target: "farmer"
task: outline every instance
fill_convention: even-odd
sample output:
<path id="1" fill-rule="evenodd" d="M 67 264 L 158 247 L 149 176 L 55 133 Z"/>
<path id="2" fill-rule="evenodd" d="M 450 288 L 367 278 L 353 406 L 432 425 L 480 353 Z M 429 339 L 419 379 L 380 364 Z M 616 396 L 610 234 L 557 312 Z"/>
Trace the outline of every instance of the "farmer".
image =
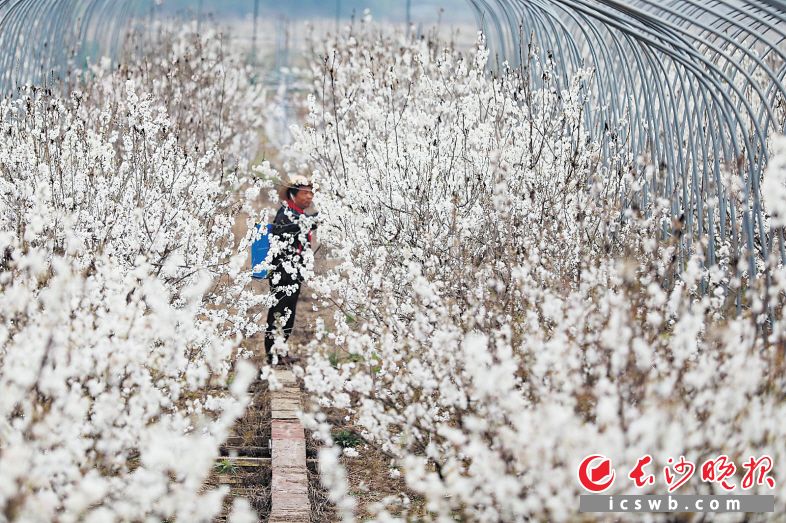
<path id="1" fill-rule="evenodd" d="M 274 219 L 271 232 L 273 238 L 271 249 L 274 253 L 269 274 L 271 293 L 275 300 L 268 312 L 265 336 L 265 347 L 268 363 L 273 361 L 273 346 L 277 337 L 281 337 L 285 341 L 289 338 L 294 325 L 296 308 L 306 265 L 306 255 L 310 253 L 313 232 L 316 228 L 316 214 L 305 215 L 305 209 L 311 206 L 313 198 L 313 191 L 311 183 L 305 176 L 296 175 L 284 186 L 281 195 L 283 202 Z M 293 363 L 297 359 L 288 355 L 281 363 Z"/>

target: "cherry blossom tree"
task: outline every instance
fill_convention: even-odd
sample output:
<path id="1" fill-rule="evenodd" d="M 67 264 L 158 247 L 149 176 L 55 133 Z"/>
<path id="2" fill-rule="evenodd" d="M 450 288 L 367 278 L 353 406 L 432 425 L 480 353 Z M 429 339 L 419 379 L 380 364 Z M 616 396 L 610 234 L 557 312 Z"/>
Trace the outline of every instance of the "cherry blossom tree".
<path id="1" fill-rule="evenodd" d="M 246 408 L 246 391 L 256 373 L 239 348 L 240 337 L 255 326 L 249 310 L 267 298 L 251 289 L 246 264 L 248 237 L 236 238 L 233 229 L 237 214 L 244 210 L 251 225 L 257 218 L 252 203 L 262 187 L 249 163 L 256 150 L 263 92 L 250 82 L 241 57 L 216 34 L 197 35 L 188 27 L 179 33 L 167 32 L 132 55 L 115 71 L 99 63 L 64 96 L 41 88 L 27 88 L 0 103 L 0 388 L 0 521 L 110 521 L 147 520 L 209 521 L 219 513 L 227 487 L 209 490 L 203 486 L 231 426 Z M 247 504 L 238 503 L 238 514 L 248 516 Z"/>
<path id="2" fill-rule="evenodd" d="M 575 476 L 580 460 L 591 452 L 611 456 L 622 479 L 642 455 L 652 454 L 660 471 L 669 457 L 685 456 L 697 463 L 724 453 L 739 463 L 751 456 L 771 455 L 776 471 L 786 468 L 783 330 L 784 268 L 769 259 L 772 282 L 738 279 L 727 246 L 720 249 L 717 264 L 707 267 L 700 253 L 686 260 L 679 256 L 679 223 L 675 235 L 663 234 L 672 221 L 668 201 L 641 204 L 642 182 L 654 169 L 614 150 L 605 151 L 586 138 L 581 111 L 593 84 L 592 71 L 581 71 L 562 92 L 554 88 L 552 65 L 526 55 L 521 69 L 487 68 L 488 54 L 482 37 L 471 52 L 462 52 L 440 39 L 384 31 L 366 20 L 324 47 L 314 60 L 314 83 L 306 126 L 296 130 L 291 154 L 314 172 L 321 215 L 320 237 L 342 261 L 336 269 L 318 277 L 314 285 L 324 305 L 335 306 L 334 328 L 321 325 L 302 376 L 308 389 L 321 406 L 344 409 L 367 443 L 385 451 L 409 488 L 424 497 L 433 520 L 514 521 L 529 519 L 563 521 L 577 516 L 580 488 Z M 334 471 L 326 481 L 349 521 L 352 512 L 345 480 Z M 407 518 L 406 499 L 377 512 L 380 522 Z M 637 492 L 626 479 L 617 482 L 611 493 L 664 492 L 661 475 L 656 486 Z M 717 493 L 719 486 L 694 480 L 679 493 Z M 776 496 L 776 511 L 786 509 L 786 496 L 765 486 L 753 489 Z M 543 86 L 533 87 L 525 67 L 542 71 Z M 325 416 L 317 413 L 307 418 L 316 431 Z M 335 452 L 324 451 L 330 467 L 336 466 Z"/>

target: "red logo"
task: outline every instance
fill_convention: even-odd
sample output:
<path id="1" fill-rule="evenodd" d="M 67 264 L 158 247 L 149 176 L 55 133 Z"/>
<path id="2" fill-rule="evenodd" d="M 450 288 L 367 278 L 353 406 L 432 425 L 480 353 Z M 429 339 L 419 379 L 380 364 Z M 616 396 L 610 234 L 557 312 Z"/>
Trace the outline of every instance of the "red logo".
<path id="1" fill-rule="evenodd" d="M 586 457 L 581 463 L 578 470 L 578 477 L 579 481 L 584 488 L 590 492 L 599 493 L 604 491 L 611 487 L 615 479 L 615 472 L 611 465 L 611 460 L 600 454 L 594 454 Z"/>
<path id="2" fill-rule="evenodd" d="M 740 471 L 728 455 L 721 454 L 704 461 L 698 469 L 696 463 L 688 460 L 681 454 L 678 459 L 669 457 L 663 470 L 663 478 L 669 493 L 674 492 L 687 483 L 695 473 L 700 474 L 702 482 L 717 484 L 726 491 L 732 491 L 736 488 L 734 483 L 735 473 Z M 600 493 L 609 489 L 615 481 L 615 470 L 610 459 L 600 453 L 586 456 L 578 467 L 578 478 L 581 485 L 589 492 Z M 752 456 L 740 466 L 744 474 L 740 486 L 745 491 L 757 486 L 762 486 L 774 489 L 777 481 L 771 476 L 774 464 L 771 456 L 764 455 L 758 458 Z M 651 466 L 655 466 L 652 456 L 647 453 L 637 460 L 636 465 L 627 473 L 627 477 L 640 489 L 654 484 L 658 481 L 655 475 L 646 470 Z"/>

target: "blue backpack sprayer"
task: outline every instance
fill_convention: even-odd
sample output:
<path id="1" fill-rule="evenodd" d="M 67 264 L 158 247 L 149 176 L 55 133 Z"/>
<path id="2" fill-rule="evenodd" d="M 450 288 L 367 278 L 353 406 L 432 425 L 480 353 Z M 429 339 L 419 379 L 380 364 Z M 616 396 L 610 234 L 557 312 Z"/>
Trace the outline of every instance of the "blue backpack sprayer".
<path id="1" fill-rule="evenodd" d="M 253 269 L 260 264 L 264 263 L 270 248 L 270 235 L 272 228 L 272 224 L 266 224 L 263 232 L 259 233 L 263 225 L 261 224 L 255 224 L 257 238 L 251 243 L 251 253 L 252 277 L 256 279 L 266 279 L 268 275 L 268 270 L 264 268 L 255 273 Z"/>

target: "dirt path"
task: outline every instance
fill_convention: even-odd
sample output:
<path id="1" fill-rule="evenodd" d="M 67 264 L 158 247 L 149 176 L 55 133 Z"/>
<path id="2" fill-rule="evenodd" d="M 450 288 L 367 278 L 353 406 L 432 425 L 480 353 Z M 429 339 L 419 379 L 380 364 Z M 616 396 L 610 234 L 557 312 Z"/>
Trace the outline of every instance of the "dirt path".
<path id="1" fill-rule="evenodd" d="M 220 450 L 221 457 L 216 460 L 213 470 L 207 482 L 207 486 L 228 485 L 230 490 L 224 501 L 224 509 L 216 522 L 225 521 L 235 499 L 241 497 L 246 498 L 257 513 L 260 521 L 267 521 L 270 513 L 271 505 L 271 450 L 270 446 L 271 430 L 271 410 L 270 393 L 266 382 L 257 379 L 252 385 L 249 392 L 252 397 L 244 416 L 237 421 L 230 436 Z"/>
<path id="2" fill-rule="evenodd" d="M 269 390 L 267 383 L 257 379 L 251 388 L 252 399 L 245 414 L 234 426 L 232 435 L 221 449 L 221 456 L 217 461 L 205 487 L 228 485 L 230 490 L 224 501 L 224 509 L 217 522 L 225 522 L 235 499 L 241 497 L 248 499 L 262 523 L 270 519 L 272 505 L 276 499 L 279 505 L 290 497 L 287 492 L 287 483 L 273 480 L 274 469 L 273 461 L 277 459 L 274 455 L 275 448 L 288 446 L 273 441 L 271 402 L 274 393 Z M 319 306 L 317 310 L 313 289 L 306 283 L 302 289 L 296 315 L 295 327 L 289 341 L 290 351 L 305 358 L 303 347 L 313 339 L 317 320 L 321 318 L 328 325 L 332 324 L 333 309 Z M 334 522 L 334 512 L 319 481 L 316 459 L 317 448 L 308 432 L 304 436 L 306 464 L 302 473 L 307 480 L 307 491 L 310 508 L 310 523 Z M 264 340 L 262 331 L 244 339 L 241 345 L 252 357 L 252 362 L 259 370 L 265 365 Z M 319 249 L 315 256 L 315 272 L 321 275 L 339 262 L 327 258 L 325 249 Z M 241 214 L 236 217 L 233 231 L 238 242 L 247 233 L 246 216 Z M 250 284 L 256 293 L 269 293 L 269 282 L 256 280 Z M 262 306 L 248 312 L 257 317 L 263 330 L 267 310 Z M 259 201 L 259 207 L 275 207 L 266 201 Z M 281 492 L 272 492 L 276 484 Z M 250 252 L 246 266 L 250 269 Z M 308 399 L 304 395 L 301 405 Z"/>

